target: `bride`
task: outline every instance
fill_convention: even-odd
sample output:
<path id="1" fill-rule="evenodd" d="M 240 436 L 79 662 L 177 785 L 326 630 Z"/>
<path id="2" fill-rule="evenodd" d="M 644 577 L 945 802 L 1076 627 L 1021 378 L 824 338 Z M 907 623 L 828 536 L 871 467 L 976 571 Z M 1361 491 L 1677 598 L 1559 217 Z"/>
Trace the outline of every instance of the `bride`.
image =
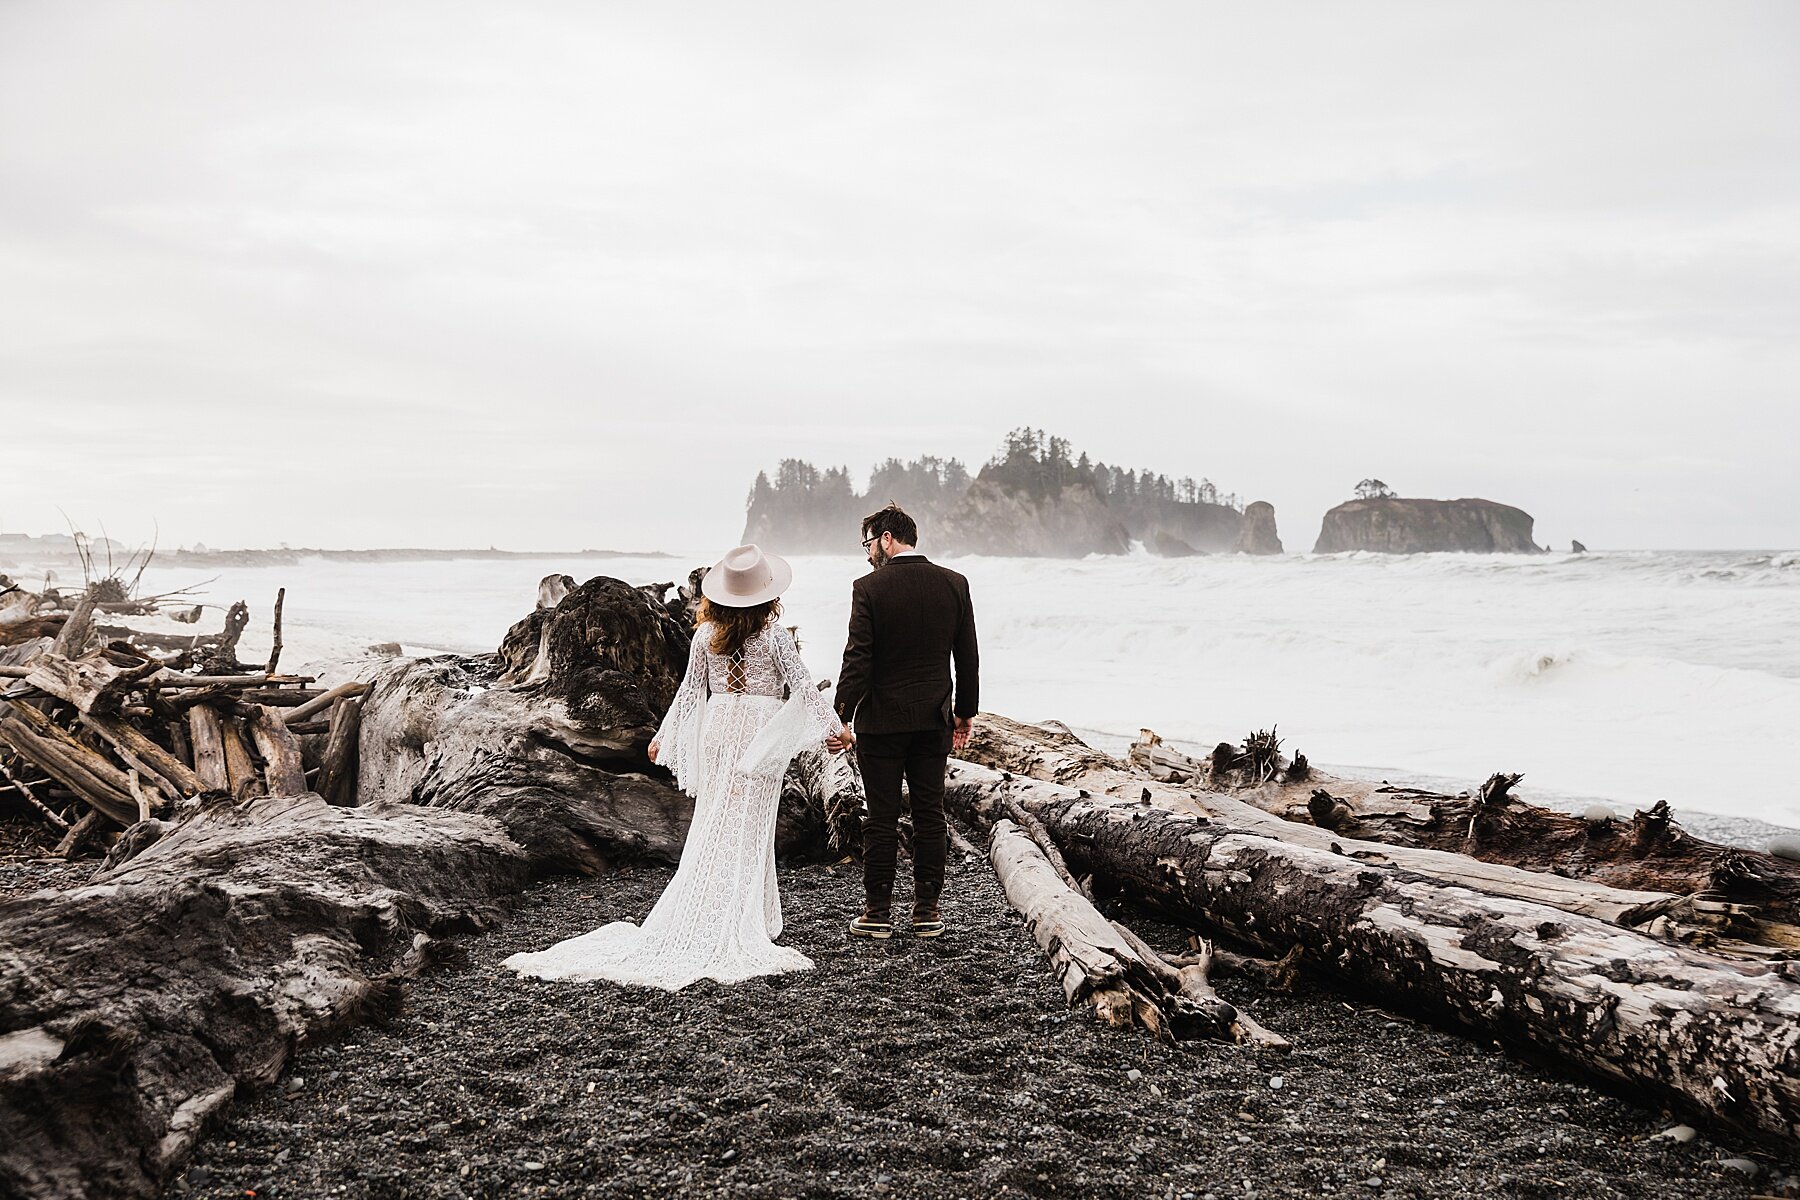
<path id="1" fill-rule="evenodd" d="M 666 765 L 696 805 L 676 875 L 640 926 L 618 921 L 534 953 L 514 954 L 502 964 L 523 974 L 545 979 L 608 980 L 677 990 L 703 977 L 729 983 L 761 975 L 808 969 L 814 963 L 795 949 L 772 944 L 783 928 L 774 859 L 774 829 L 783 778 L 791 757 L 843 728 L 827 699 L 811 682 L 790 631 L 778 624 L 779 596 L 792 581 L 792 569 L 784 559 L 747 544 L 731 551 L 703 577 L 703 597 L 685 678 L 648 751 L 652 761 Z"/>

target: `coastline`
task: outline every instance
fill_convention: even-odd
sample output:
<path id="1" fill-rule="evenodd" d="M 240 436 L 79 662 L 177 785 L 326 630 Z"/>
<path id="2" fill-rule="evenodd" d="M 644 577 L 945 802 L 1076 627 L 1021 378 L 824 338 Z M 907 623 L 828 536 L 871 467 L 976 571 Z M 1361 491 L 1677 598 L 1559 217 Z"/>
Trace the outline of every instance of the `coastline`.
<path id="1" fill-rule="evenodd" d="M 679 556 L 662 551 L 622 551 L 606 549 L 585 549 L 577 551 L 521 551 L 496 549 L 396 548 L 364 549 L 295 548 L 219 550 L 157 550 L 153 561 L 160 567 L 259 567 L 296 565 L 310 558 L 331 562 L 368 563 L 398 563 L 554 559 L 583 560 L 640 559 L 644 560 L 673 559 Z M 28 556 L 0 557 L 0 568 L 14 570 L 26 567 L 81 567 L 81 558 L 74 552 L 34 551 Z M 122 562 L 124 557 L 115 550 L 115 560 Z"/>

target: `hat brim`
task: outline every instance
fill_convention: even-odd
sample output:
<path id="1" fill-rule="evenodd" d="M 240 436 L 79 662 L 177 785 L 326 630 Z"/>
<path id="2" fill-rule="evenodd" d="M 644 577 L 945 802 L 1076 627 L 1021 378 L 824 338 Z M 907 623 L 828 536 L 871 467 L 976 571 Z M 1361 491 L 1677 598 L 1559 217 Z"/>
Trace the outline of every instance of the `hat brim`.
<path id="1" fill-rule="evenodd" d="M 724 560 L 714 564 L 702 580 L 701 589 L 703 595 L 713 603 L 729 607 L 750 607 L 776 599 L 790 586 L 793 578 L 793 568 L 782 556 L 764 552 L 764 558 L 771 571 L 771 581 L 763 588 L 748 596 L 734 594 L 725 590 L 725 573 L 722 569 Z"/>

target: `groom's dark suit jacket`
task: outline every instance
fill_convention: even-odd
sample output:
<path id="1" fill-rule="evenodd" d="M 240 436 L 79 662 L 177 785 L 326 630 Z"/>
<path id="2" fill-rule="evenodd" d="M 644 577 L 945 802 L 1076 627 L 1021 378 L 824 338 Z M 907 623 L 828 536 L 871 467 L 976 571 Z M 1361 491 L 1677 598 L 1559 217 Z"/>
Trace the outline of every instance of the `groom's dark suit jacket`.
<path id="1" fill-rule="evenodd" d="M 835 700 L 840 717 L 860 735 L 946 729 L 955 717 L 972 717 L 978 712 L 978 659 L 975 622 L 967 580 L 960 574 L 935 564 L 918 554 L 895 558 L 854 582 L 848 638 Z M 949 669 L 954 658 L 954 686 Z"/>

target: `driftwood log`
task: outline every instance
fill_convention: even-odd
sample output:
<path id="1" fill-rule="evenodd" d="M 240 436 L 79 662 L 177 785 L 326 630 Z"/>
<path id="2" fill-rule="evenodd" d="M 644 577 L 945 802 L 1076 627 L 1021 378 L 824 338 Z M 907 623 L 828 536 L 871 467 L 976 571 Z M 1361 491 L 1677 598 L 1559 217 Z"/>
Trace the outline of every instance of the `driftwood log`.
<path id="1" fill-rule="evenodd" d="M 1703 903 L 1736 906 L 1775 924 L 1800 925 L 1800 867 L 1770 855 L 1722 846 L 1693 837 L 1671 820 L 1666 806 L 1633 816 L 1570 814 L 1521 802 L 1511 792 L 1522 776 L 1496 772 L 1480 785 L 1456 796 L 1384 783 L 1333 777 L 1289 760 L 1253 733 L 1242 747 L 1224 743 L 1205 759 L 1183 755 L 1146 730 L 1128 754 L 1131 767 L 1156 781 L 1228 795 L 1287 820 L 1306 823 L 1365 842 L 1441 851 L 1533 872 L 1604 884 L 1618 889 L 1703 896 Z M 1780 945 L 1800 951 L 1800 935 Z"/>
<path id="2" fill-rule="evenodd" d="M 1601 919 L 1376 860 L 1282 836 L 1297 827 L 1236 801 L 1208 812 L 1156 802 L 1146 786 L 1123 797 L 1076 785 L 1027 778 L 968 763 L 953 763 L 948 799 L 963 812 L 996 817 L 1014 804 L 1037 816 L 1062 848 L 1072 866 L 1189 925 L 1278 957 L 1293 951 L 1317 975 L 1394 1005 L 1489 1036 L 1549 1051 L 1572 1065 L 1788 1145 L 1800 1139 L 1800 991 L 1795 964 L 1751 961 L 1707 953 Z M 1097 763 L 1075 771 L 1072 747 L 1043 746 L 1050 767 L 1096 783 L 1118 769 Z"/>
<path id="3" fill-rule="evenodd" d="M 1106 920 L 1062 864 L 1057 850 L 1019 823 L 1004 816 L 992 822 L 989 859 L 1008 898 L 1047 957 L 1071 1005 L 1086 1005 L 1101 1022 L 1116 1028 L 1141 1028 L 1162 1039 L 1208 1037 L 1286 1050 L 1289 1043 L 1260 1027 L 1214 993 L 1207 977 L 1208 961 L 1199 957 L 1177 967 L 1122 924 Z"/>
<path id="4" fill-rule="evenodd" d="M 1088 746 L 1059 724 L 1027 725 L 993 714 L 982 714 L 965 757 L 972 762 L 1097 793 L 1145 801 L 1172 812 L 1223 820 L 1294 845 L 1345 855 L 1360 862 L 1406 870 L 1454 886 L 1466 886 L 1634 928 L 1657 927 L 1660 935 L 1755 957 L 1791 957 L 1800 949 L 1800 929 L 1784 920 L 1766 918 L 1753 906 L 1722 899 L 1713 891 L 1710 861 L 1728 855 L 1725 847 L 1711 847 L 1707 867 L 1676 877 L 1659 867 L 1655 877 L 1693 886 L 1678 891 L 1618 886 L 1605 880 L 1629 878 L 1625 868 L 1590 879 L 1486 860 L 1448 850 L 1365 840 L 1270 812 L 1235 793 L 1211 791 L 1193 782 L 1165 782 Z M 1800 867 L 1762 854 L 1753 860 L 1769 878 L 1796 878 Z"/>
<path id="5" fill-rule="evenodd" d="M 237 805 L 216 792 L 177 822 L 144 821 L 125 834 L 110 865 L 88 886 L 0 901 L 0 1172 L 0 1195 L 58 1197 L 152 1197 L 184 1161 L 207 1122 L 242 1088 L 274 1081 L 295 1046 L 398 1004 L 400 978 L 419 969 L 434 936 L 483 927 L 497 918 L 499 897 L 522 886 L 532 870 L 529 856 L 492 819 L 404 807 L 375 811 L 337 809 L 310 795 Z"/>

